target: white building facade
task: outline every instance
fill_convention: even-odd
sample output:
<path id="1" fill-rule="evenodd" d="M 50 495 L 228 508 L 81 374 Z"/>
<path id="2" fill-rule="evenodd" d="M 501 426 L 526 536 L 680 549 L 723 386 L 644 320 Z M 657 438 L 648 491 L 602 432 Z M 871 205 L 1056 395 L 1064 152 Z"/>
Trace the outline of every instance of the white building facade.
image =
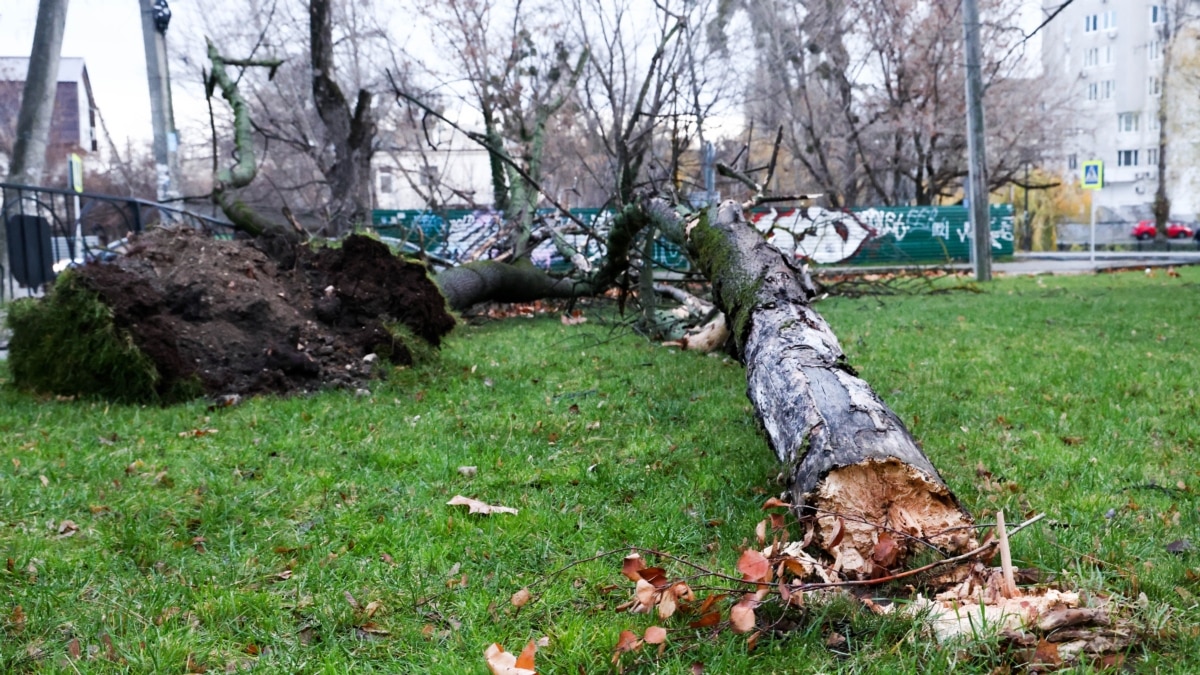
<path id="1" fill-rule="evenodd" d="M 1063 144 L 1062 168 L 1072 180 L 1078 181 L 1084 161 L 1102 160 L 1105 186 L 1094 197 L 1101 221 L 1149 219 L 1157 185 L 1160 147 L 1159 107 L 1167 105 L 1167 188 L 1173 219 L 1195 221 L 1199 214 L 1200 107 L 1195 103 L 1197 82 L 1195 45 L 1198 3 L 1193 0 L 1075 0 L 1043 29 L 1042 62 L 1047 73 L 1058 77 L 1077 121 Z M 1062 5 L 1062 0 L 1043 0 L 1044 15 L 1048 16 Z M 1171 49 L 1171 72 L 1165 71 L 1167 49 Z"/>

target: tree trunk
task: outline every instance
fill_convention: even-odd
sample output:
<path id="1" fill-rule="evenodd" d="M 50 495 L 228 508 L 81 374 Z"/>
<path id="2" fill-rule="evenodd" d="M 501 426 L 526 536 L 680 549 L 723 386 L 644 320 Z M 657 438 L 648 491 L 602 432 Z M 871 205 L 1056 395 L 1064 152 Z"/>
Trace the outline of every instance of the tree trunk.
<path id="1" fill-rule="evenodd" d="M 328 180 L 331 194 L 329 234 L 336 236 L 354 228 L 369 224 L 371 215 L 370 166 L 376 129 L 371 93 L 365 89 L 359 90 L 353 111 L 334 77 L 332 21 L 330 0 L 310 0 L 310 28 L 313 95 L 317 111 L 326 129 L 328 143 L 334 147 L 334 161 L 321 163 Z"/>
<path id="2" fill-rule="evenodd" d="M 40 0 L 32 49 L 18 116 L 15 142 L 7 182 L 37 186 L 42 184 L 52 114 L 56 94 L 61 48 L 69 0 Z M 5 218 L 0 218 L 0 298 L 3 298 L 3 287 L 7 285 L 8 259 Z M 12 201 L 6 196 L 3 203 L 11 205 Z"/>
<path id="3" fill-rule="evenodd" d="M 835 566 L 851 578 L 879 578 L 925 545 L 948 555 L 965 552 L 976 546 L 971 517 L 961 506 L 900 420 L 848 364 L 836 338 L 824 319 L 808 305 L 816 292 L 806 270 L 770 245 L 744 221 L 741 204 L 724 202 L 713 217 L 706 216 L 683 232 L 676 231 L 713 285 L 714 300 L 728 318 L 739 353 L 747 368 L 748 394 L 776 457 L 783 465 L 787 493 L 801 515 L 817 518 L 817 542 L 836 559 Z"/>

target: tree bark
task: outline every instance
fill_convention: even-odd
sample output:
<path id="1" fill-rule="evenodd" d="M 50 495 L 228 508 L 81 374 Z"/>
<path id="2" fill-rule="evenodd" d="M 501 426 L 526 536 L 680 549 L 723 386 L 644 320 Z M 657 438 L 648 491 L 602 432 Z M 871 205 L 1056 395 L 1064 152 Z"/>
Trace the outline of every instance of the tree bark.
<path id="1" fill-rule="evenodd" d="M 56 94 L 61 48 L 69 0 L 40 0 L 33 43 L 18 116 L 16 135 L 7 182 L 37 186 L 42 184 L 51 120 Z M 5 218 L 0 218 L 0 286 L 7 286 L 8 258 Z M 6 197 L 2 201 L 10 206 L 15 199 Z M 0 298 L 4 296 L 0 288 Z"/>
<path id="2" fill-rule="evenodd" d="M 685 229 L 676 223 L 675 236 L 684 242 L 712 284 L 715 303 L 728 317 L 739 354 L 747 368 L 748 393 L 772 449 L 781 463 L 789 500 L 803 516 L 816 517 L 818 542 L 835 560 L 835 567 L 851 578 L 878 578 L 900 564 L 907 555 L 932 547 L 947 555 L 969 551 L 976 546 L 971 517 L 961 506 L 901 421 L 850 366 L 831 328 L 809 304 L 817 292 L 806 270 L 769 244 L 744 221 L 741 204 L 727 202 Z"/>
<path id="3" fill-rule="evenodd" d="M 334 77 L 333 48 L 331 4 L 329 0 L 310 0 L 310 28 L 313 95 L 317 111 L 327 130 L 327 141 L 334 149 L 333 161 L 322 168 L 329 181 L 331 202 L 330 207 L 330 234 L 336 235 L 371 222 L 370 166 L 376 129 L 371 93 L 365 89 L 359 90 L 353 110 Z"/>

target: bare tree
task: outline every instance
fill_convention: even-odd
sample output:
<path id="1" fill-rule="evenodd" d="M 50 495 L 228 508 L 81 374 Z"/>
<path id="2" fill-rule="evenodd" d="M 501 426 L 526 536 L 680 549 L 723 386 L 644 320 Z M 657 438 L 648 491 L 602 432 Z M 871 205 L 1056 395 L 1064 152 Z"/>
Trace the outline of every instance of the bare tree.
<path id="1" fill-rule="evenodd" d="M 1176 82 L 1184 75 L 1178 71 L 1177 63 L 1183 56 L 1180 51 L 1189 47 L 1181 40 L 1189 28 L 1195 29 L 1196 15 L 1190 8 L 1194 5 L 1187 0 L 1173 0 L 1153 9 L 1164 14 L 1159 19 L 1155 33 L 1156 41 L 1147 47 L 1152 50 L 1161 50 L 1161 69 L 1158 78 L 1160 89 L 1156 114 L 1158 123 L 1157 156 L 1156 170 L 1157 182 L 1152 208 L 1156 225 L 1156 241 L 1166 241 L 1168 223 L 1171 213 L 1171 201 L 1168 190 L 1170 123 L 1176 122 L 1173 108 L 1182 104 L 1174 98 Z M 1181 105 L 1192 106 L 1191 100 Z"/>
<path id="2" fill-rule="evenodd" d="M 768 1 L 743 4 L 755 31 L 759 66 L 748 102 L 756 126 L 785 127 L 785 146 L 799 170 L 797 189 L 817 189 L 827 194 L 833 206 L 851 206 L 869 202 L 888 204 L 928 204 L 956 195 L 967 172 L 959 3 L 953 0 L 919 3 L 888 0 L 844 0 L 788 2 Z M 989 181 L 991 188 L 1010 182 L 1028 160 L 1030 153 L 1053 138 L 1053 108 L 1037 97 L 1042 88 L 1024 74 L 1015 2 L 989 0 L 984 3 L 985 84 L 987 88 Z"/>

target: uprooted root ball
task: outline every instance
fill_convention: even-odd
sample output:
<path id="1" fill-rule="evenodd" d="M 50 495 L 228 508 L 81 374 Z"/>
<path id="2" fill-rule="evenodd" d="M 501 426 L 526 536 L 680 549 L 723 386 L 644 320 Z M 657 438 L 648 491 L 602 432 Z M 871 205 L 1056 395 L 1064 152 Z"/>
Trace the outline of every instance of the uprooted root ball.
<path id="1" fill-rule="evenodd" d="M 10 354 L 14 383 L 23 388 L 51 394 L 93 396 L 122 401 L 171 401 L 202 394 L 292 393 L 331 387 L 355 387 L 380 372 L 379 361 L 408 365 L 419 355 L 432 353 L 455 322 L 422 265 L 394 256 L 384 244 L 364 236 L 350 236 L 337 248 L 299 249 L 294 266 L 284 269 L 249 240 L 214 240 L 189 231 L 156 230 L 136 238 L 128 254 L 111 263 L 89 264 L 63 276 L 46 299 L 14 303 L 9 319 L 13 332 Z"/>

